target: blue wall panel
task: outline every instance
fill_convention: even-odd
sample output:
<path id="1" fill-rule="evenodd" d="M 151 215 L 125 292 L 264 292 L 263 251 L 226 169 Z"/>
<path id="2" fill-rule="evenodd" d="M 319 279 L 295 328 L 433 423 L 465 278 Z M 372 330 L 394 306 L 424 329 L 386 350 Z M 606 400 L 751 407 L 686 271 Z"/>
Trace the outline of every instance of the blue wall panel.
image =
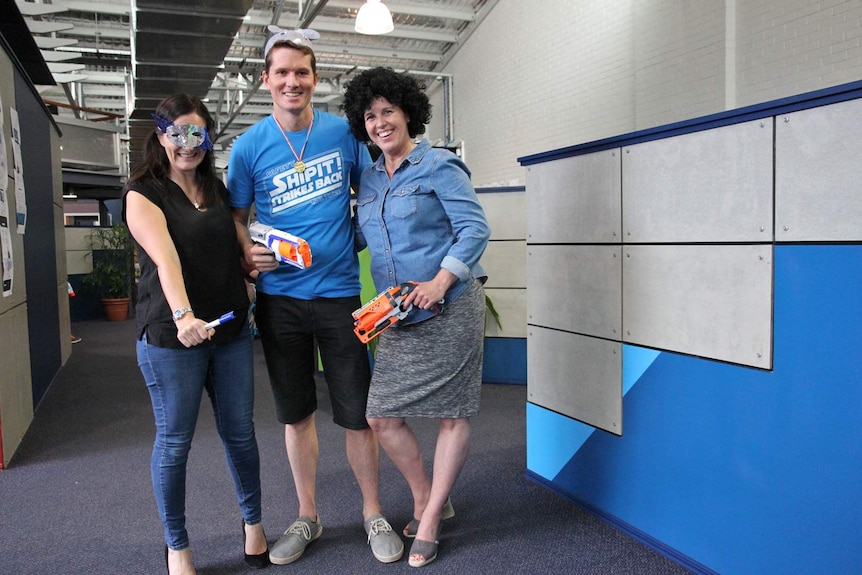
<path id="1" fill-rule="evenodd" d="M 513 384 L 527 385 L 527 351 L 525 338 L 486 338 L 484 347 L 482 383 Z"/>
<path id="2" fill-rule="evenodd" d="M 554 488 L 628 525 L 693 560 L 723 574 L 862 573 L 859 533 L 862 529 L 862 377 L 862 245 L 779 245 L 775 246 L 774 370 L 764 371 L 665 352 L 657 355 L 624 397 L 625 435 L 621 438 L 597 431 L 586 439 L 559 416 L 528 412 L 528 469 L 548 478 Z M 553 437 L 557 455 L 569 449 L 574 454 L 554 478 L 546 456 L 530 454 Z M 626 359 L 639 355 L 624 352 L 624 374 L 627 370 Z M 542 421 L 542 427 L 532 427 L 532 421 Z M 535 470 L 530 461 L 542 462 Z"/>

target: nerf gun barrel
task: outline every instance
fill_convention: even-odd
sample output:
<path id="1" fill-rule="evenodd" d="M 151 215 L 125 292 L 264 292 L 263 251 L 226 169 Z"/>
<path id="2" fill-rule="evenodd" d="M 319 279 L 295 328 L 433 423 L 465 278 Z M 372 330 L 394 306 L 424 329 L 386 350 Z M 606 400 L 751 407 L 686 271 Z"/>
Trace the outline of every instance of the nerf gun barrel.
<path id="1" fill-rule="evenodd" d="M 311 266 L 312 260 L 311 250 L 307 242 L 301 238 L 258 222 L 253 222 L 248 225 L 252 241 L 263 245 L 273 251 L 277 260 L 300 269 L 304 269 Z"/>
<path id="2" fill-rule="evenodd" d="M 416 284 L 412 281 L 388 288 L 359 309 L 352 313 L 355 325 L 354 332 L 362 343 L 367 343 L 384 331 L 405 317 L 413 307 L 411 303 L 404 308 L 403 300 L 414 288 Z"/>

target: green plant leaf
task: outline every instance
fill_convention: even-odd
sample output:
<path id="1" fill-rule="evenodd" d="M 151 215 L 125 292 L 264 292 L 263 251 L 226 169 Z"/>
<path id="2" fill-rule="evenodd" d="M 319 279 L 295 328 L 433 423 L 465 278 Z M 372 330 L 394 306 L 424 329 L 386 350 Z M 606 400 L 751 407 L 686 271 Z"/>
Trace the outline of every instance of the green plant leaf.
<path id="1" fill-rule="evenodd" d="M 91 249 L 92 265 L 92 272 L 83 278 L 83 283 L 98 295 L 104 298 L 119 298 L 131 296 L 134 274 L 134 251 L 133 242 L 126 226 L 121 224 L 117 224 L 109 228 L 95 228 L 91 231 L 89 239 Z"/>
<path id="2" fill-rule="evenodd" d="M 486 307 L 494 319 L 496 324 L 498 328 L 502 330 L 502 326 L 499 314 L 495 308 L 493 302 L 490 297 L 486 295 L 485 297 L 486 303 Z"/>

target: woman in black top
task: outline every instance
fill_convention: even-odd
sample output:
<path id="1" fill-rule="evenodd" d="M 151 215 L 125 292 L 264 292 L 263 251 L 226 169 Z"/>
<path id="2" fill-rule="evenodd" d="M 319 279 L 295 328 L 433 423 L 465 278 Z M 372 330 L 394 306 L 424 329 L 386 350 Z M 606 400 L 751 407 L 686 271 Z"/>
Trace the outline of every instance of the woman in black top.
<path id="1" fill-rule="evenodd" d="M 155 109 L 156 128 L 145 144 L 145 158 L 129 177 L 124 198 L 124 218 L 137 245 L 141 274 L 136 312 L 138 361 L 151 397 L 156 427 L 151 469 L 155 498 L 164 527 L 168 573 L 174 575 L 194 573 L 185 524 L 186 464 L 204 388 L 209 396 L 241 510 L 245 561 L 254 568 L 268 565 L 267 544 L 261 522 L 261 500 L 259 458 L 252 419 L 254 392 L 252 344 L 246 319 L 249 301 L 240 264 L 240 253 L 233 219 L 226 203 L 226 189 L 215 173 L 212 147 L 208 134 L 215 124 L 199 97 L 176 95 L 165 98 Z M 236 317 L 212 329 L 205 324 L 230 312 Z"/>

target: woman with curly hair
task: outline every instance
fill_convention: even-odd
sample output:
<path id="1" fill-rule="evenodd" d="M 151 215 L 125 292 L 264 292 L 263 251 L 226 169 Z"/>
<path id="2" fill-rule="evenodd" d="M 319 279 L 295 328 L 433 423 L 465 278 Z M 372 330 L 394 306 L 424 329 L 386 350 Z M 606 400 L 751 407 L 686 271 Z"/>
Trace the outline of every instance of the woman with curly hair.
<path id="1" fill-rule="evenodd" d="M 470 180 L 470 171 L 457 155 L 445 149 L 432 148 L 427 140 L 416 143 L 413 139 L 424 132 L 432 110 L 423 86 L 413 78 L 386 68 L 374 68 L 358 74 L 347 86 L 343 107 L 352 131 L 359 140 L 372 142 L 383 154 L 363 173 L 356 203 L 357 218 L 371 254 L 371 274 L 378 289 L 405 284 L 411 286 L 403 307 L 413 306 L 407 317 L 380 335 L 365 415 L 388 456 L 403 474 L 411 490 L 414 502 L 413 520 L 404 528 L 405 537 L 415 537 L 408 564 L 418 568 L 436 559 L 440 520 L 454 515 L 449 495 L 469 453 L 470 418 L 479 412 L 485 312 L 484 282 L 487 277 L 479 262 L 491 232 Z M 432 478 L 426 473 L 416 436 L 407 423 L 408 416 L 439 419 Z"/>

